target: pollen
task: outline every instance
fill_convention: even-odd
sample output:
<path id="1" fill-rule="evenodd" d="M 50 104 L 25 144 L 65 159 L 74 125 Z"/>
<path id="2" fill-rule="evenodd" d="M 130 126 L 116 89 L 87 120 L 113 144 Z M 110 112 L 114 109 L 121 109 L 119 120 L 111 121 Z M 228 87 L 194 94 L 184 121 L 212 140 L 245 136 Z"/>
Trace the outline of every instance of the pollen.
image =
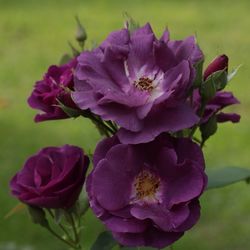
<path id="1" fill-rule="evenodd" d="M 140 77 L 138 80 L 134 81 L 134 83 L 135 87 L 143 91 L 147 91 L 151 92 L 154 88 L 153 84 L 153 80 L 149 79 L 151 78 L 145 77 Z"/>
<path id="2" fill-rule="evenodd" d="M 158 191 L 160 184 L 160 180 L 158 176 L 157 176 L 153 173 L 147 170 L 142 170 L 138 175 L 135 180 L 134 185 L 136 195 L 136 199 L 138 200 L 149 199 L 155 199 L 156 197 L 156 192 Z"/>

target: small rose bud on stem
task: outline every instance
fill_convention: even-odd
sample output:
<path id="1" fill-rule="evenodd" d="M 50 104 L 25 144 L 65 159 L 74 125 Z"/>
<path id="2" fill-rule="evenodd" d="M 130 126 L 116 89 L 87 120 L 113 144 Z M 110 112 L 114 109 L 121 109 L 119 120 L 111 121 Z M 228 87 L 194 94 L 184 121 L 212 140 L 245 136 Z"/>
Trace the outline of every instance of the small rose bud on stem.
<path id="1" fill-rule="evenodd" d="M 217 71 L 226 69 L 227 72 L 228 68 L 228 58 L 225 54 L 218 56 L 209 64 L 204 73 L 204 80 L 205 80 L 212 74 Z"/>
<path id="2" fill-rule="evenodd" d="M 78 17 L 78 16 L 75 17 L 77 24 L 77 28 L 75 37 L 79 44 L 82 49 L 84 48 L 84 45 L 87 38 L 87 34 L 85 29 L 81 23 Z"/>

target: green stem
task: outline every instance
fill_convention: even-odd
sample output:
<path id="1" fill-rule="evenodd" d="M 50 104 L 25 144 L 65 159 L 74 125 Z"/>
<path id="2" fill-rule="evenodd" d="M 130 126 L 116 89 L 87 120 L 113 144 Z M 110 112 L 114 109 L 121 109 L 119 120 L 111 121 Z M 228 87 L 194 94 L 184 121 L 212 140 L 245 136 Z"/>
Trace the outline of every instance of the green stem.
<path id="1" fill-rule="evenodd" d="M 79 243 L 79 238 L 75 223 L 74 219 L 71 213 L 69 213 L 69 217 L 71 221 L 71 223 L 73 230 L 75 238 L 75 242 L 78 243 Z"/>
<path id="2" fill-rule="evenodd" d="M 105 135 L 106 137 L 110 137 L 110 135 L 108 131 L 102 126 L 100 126 L 99 122 L 96 121 L 92 119 L 91 121 L 92 121 L 95 126 L 96 126 L 98 130 L 101 135 Z"/>
<path id="3" fill-rule="evenodd" d="M 69 233 L 61 223 L 58 224 L 61 229 L 65 234 L 71 243 L 74 243 L 74 240 L 72 239 L 70 234 Z M 55 218 L 54 214 L 53 213 L 50 209 L 47 209 L 48 212 L 53 219 Z"/>
<path id="4" fill-rule="evenodd" d="M 117 129 L 116 125 L 111 122 L 112 121 L 107 121 L 106 123 L 98 116 L 93 114 L 90 110 L 86 110 L 80 114 L 84 117 L 89 118 L 100 130 L 100 132 L 104 134 L 108 137 L 110 137 L 110 135 L 114 135 L 116 133 Z"/>
<path id="5" fill-rule="evenodd" d="M 68 245 L 74 249 L 77 249 L 75 244 L 71 243 L 71 242 L 64 239 L 53 230 L 52 229 L 52 228 L 48 226 L 49 227 L 46 227 L 49 232 L 58 239 L 64 243 Z"/>
<path id="6" fill-rule="evenodd" d="M 103 128 L 105 130 L 102 132 L 108 131 L 106 132 L 111 133 L 111 135 L 115 134 L 116 131 L 115 131 L 107 125 L 100 119 L 96 118 L 98 117 L 92 116 L 91 115 L 90 119 L 95 122 Z"/>
<path id="7" fill-rule="evenodd" d="M 116 124 L 111 121 L 107 121 L 107 123 L 116 133 L 118 129 L 118 128 Z"/>

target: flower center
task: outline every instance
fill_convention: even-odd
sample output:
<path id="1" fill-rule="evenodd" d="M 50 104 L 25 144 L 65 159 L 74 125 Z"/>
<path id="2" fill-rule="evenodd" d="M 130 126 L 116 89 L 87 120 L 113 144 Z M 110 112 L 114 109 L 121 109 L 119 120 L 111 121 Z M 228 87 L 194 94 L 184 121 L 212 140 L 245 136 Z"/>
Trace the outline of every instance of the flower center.
<path id="1" fill-rule="evenodd" d="M 134 81 L 134 83 L 135 87 L 143 91 L 147 91 L 151 92 L 154 88 L 153 84 L 153 80 L 149 79 L 151 78 L 145 77 L 140 77 L 138 80 Z"/>
<path id="2" fill-rule="evenodd" d="M 133 202 L 159 202 L 159 200 L 157 196 L 157 191 L 159 190 L 160 186 L 160 178 L 155 174 L 148 170 L 142 170 L 136 177 L 133 184 Z"/>

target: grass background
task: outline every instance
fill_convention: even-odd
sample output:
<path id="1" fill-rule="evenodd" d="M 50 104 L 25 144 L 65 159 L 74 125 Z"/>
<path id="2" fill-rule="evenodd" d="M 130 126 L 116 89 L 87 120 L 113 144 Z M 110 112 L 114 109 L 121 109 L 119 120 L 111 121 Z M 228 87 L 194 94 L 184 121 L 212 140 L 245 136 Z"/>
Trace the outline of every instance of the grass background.
<path id="1" fill-rule="evenodd" d="M 69 51 L 67 40 L 73 40 L 75 29 L 74 15 L 78 14 L 87 29 L 90 45 L 92 41 L 101 42 L 110 31 L 121 28 L 123 22 L 122 13 L 126 11 L 142 24 L 148 21 L 152 24 L 156 33 L 160 35 L 165 26 L 169 27 L 173 38 L 183 38 L 191 34 L 197 34 L 198 41 L 206 56 L 207 63 L 218 54 L 226 53 L 230 58 L 230 68 L 243 64 L 242 68 L 228 88 L 241 100 L 242 104 L 230 110 L 238 111 L 242 116 L 241 123 L 237 125 L 227 124 L 221 125 L 217 134 L 210 140 L 205 149 L 207 163 L 207 167 L 238 166 L 250 167 L 249 150 L 250 133 L 249 129 L 250 123 L 250 100 L 249 67 L 250 21 L 249 14 L 250 4 L 249 0 L 227 1 L 214 0 L 206 1 L 198 0 L 194 1 L 174 0 L 164 1 L 130 0 L 124 1 L 70 0 L 32 0 L 0 0 L 0 164 L 0 249 L 40 250 L 47 249 L 60 250 L 66 248 L 37 226 L 33 226 L 25 213 L 20 213 L 6 220 L 2 218 L 18 202 L 9 195 L 8 182 L 11 177 L 22 165 L 26 158 L 42 147 L 50 145 L 61 145 L 66 143 L 80 145 L 88 151 L 92 150 L 100 138 L 90 123 L 82 119 L 48 122 L 36 124 L 32 121 L 35 111 L 30 109 L 26 104 L 26 100 L 30 93 L 34 82 L 40 78 L 50 64 L 56 64 L 64 52 Z M 175 250 L 250 250 L 250 187 L 243 182 L 223 189 L 210 191 L 204 194 L 201 200 L 202 204 L 202 216 L 200 222 L 173 246 Z M 83 238 L 88 249 L 96 234 L 101 227 L 90 212 L 86 219 L 86 227 L 83 233 Z"/>

